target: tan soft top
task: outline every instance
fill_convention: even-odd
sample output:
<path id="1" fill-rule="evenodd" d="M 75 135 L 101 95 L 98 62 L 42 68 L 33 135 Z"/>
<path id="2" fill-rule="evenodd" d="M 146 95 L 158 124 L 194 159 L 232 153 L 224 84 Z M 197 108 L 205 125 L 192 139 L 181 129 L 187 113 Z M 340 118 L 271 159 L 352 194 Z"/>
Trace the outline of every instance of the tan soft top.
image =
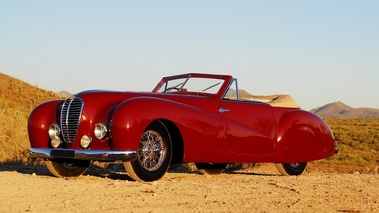
<path id="1" fill-rule="evenodd" d="M 258 95 L 256 97 L 255 95 L 244 97 L 242 95 L 241 100 L 244 100 L 257 101 L 269 104 L 272 106 L 282 107 L 295 108 L 300 108 L 300 107 L 292 97 L 288 95 L 280 94 L 275 95 L 262 96 Z"/>

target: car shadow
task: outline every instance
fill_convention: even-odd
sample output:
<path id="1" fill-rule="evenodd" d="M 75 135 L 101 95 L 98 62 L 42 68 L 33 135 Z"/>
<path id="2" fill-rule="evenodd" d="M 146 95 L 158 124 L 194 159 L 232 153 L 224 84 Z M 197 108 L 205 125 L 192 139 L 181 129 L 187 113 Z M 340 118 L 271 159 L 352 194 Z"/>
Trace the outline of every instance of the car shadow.
<path id="1" fill-rule="evenodd" d="M 223 173 L 227 174 L 236 175 L 236 174 L 241 175 L 245 175 L 260 176 L 282 176 L 278 174 L 261 173 L 253 172 L 237 171 L 226 171 Z"/>
<path id="2" fill-rule="evenodd" d="M 15 161 L 6 161 L 8 162 L 4 162 L 0 163 L 0 172 L 15 172 L 13 171 L 23 174 L 28 174 L 33 175 L 31 174 L 45 175 L 49 175 L 49 172 L 45 166 L 39 165 L 28 165 L 21 163 L 23 162 Z"/>
<path id="3" fill-rule="evenodd" d="M 262 176 L 281 176 L 280 174 L 276 173 L 276 170 L 272 170 L 272 168 L 268 168 L 268 170 L 262 169 L 255 169 L 253 168 L 258 168 L 262 165 L 260 164 L 250 164 L 247 168 L 243 168 L 241 165 L 243 164 L 231 164 L 222 174 L 237 175 L 241 175 Z M 172 165 L 168 171 L 170 173 L 189 173 L 193 174 L 204 175 L 205 174 L 200 173 L 194 165 L 195 164 L 189 163 L 181 163 L 183 164 Z M 259 171 L 254 171 L 254 170 L 258 170 Z"/>
<path id="4" fill-rule="evenodd" d="M 117 180 L 134 181 L 127 174 L 122 163 L 106 163 L 102 164 L 92 163 L 90 165 L 83 175 L 86 176 L 90 176 L 102 178 L 108 178 L 113 180 Z M 40 162 L 31 162 L 30 164 L 26 164 L 20 161 L 8 161 L 0 163 L 0 172 L 12 172 L 14 171 L 23 174 L 54 177 L 48 170 L 44 164 Z M 226 169 L 223 174 L 230 175 L 239 175 L 262 176 L 279 176 L 279 174 L 258 173 L 247 170 L 230 169 Z M 204 175 L 194 168 L 190 169 L 187 167 L 179 166 L 171 166 L 167 172 L 168 173 L 195 174 L 200 175 Z"/>
<path id="5" fill-rule="evenodd" d="M 0 163 L 0 172 L 15 172 L 23 174 L 42 176 L 45 176 L 56 177 L 50 173 L 47 168 L 43 163 L 36 163 L 32 162 L 31 164 L 26 164 L 22 162 L 18 161 L 8 161 Z M 96 177 L 113 179 L 116 180 L 120 180 L 135 181 L 126 174 L 125 170 L 118 165 L 114 164 L 110 164 L 105 167 L 99 166 L 94 164 L 90 164 L 89 168 L 82 174 L 85 176 L 87 175 Z"/>

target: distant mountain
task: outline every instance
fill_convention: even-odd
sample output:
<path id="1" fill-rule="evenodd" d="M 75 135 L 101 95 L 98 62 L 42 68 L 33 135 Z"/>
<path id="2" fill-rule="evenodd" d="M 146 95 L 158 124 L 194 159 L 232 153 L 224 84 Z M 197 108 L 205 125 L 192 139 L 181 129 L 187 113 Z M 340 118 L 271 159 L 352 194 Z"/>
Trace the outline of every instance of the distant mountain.
<path id="1" fill-rule="evenodd" d="M 369 108 L 353 108 L 339 101 L 338 102 L 330 103 L 320 107 L 310 110 L 312 112 L 316 114 L 321 117 L 328 118 L 379 118 L 379 109 Z"/>
<path id="2" fill-rule="evenodd" d="M 60 97 L 64 97 L 67 98 L 72 96 L 73 94 L 70 93 L 64 90 L 62 91 L 61 91 L 57 93 Z"/>

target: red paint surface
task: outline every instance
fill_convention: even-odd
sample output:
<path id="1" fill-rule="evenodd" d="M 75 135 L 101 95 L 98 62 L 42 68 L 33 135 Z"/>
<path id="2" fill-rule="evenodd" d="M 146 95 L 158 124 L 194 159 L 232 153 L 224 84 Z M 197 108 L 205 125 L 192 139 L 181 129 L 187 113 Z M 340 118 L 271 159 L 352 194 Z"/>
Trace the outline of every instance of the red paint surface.
<path id="1" fill-rule="evenodd" d="M 330 129 L 324 121 L 312 113 L 300 109 L 273 107 L 264 103 L 249 101 L 238 101 L 222 100 L 221 98 L 232 77 L 227 75 L 204 75 L 204 77 L 216 77 L 225 80 L 220 92 L 214 95 L 187 93 L 158 93 L 154 92 L 164 81 L 175 77 L 164 78 L 152 93 L 97 91 L 88 91 L 76 94 L 84 103 L 78 135 L 72 144 L 63 143 L 62 148 L 80 149 L 79 142 L 82 135 L 90 135 L 93 139 L 93 143 L 90 149 L 115 150 L 137 150 L 140 137 L 148 125 L 154 121 L 161 120 L 172 123 L 179 131 L 180 137 L 182 141 L 172 141 L 172 143 L 183 143 L 184 149 L 183 161 L 191 162 L 305 162 L 328 157 L 334 154 L 335 143 Z M 36 148 L 47 148 L 50 141 L 47 131 L 51 123 L 59 123 L 60 106 L 63 101 L 52 101 L 36 107 L 29 117 L 28 129 L 31 147 Z M 109 137 L 101 141 L 95 138 L 93 134 L 94 125 L 100 122 L 107 124 L 110 131 Z M 220 113 L 219 108 L 229 109 L 226 113 Z"/>

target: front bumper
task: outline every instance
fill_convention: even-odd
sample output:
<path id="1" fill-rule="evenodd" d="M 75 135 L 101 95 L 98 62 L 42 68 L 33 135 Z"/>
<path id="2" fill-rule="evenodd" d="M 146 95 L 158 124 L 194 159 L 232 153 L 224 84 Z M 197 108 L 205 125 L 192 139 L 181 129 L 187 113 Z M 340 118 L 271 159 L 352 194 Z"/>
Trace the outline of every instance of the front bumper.
<path id="1" fill-rule="evenodd" d="M 104 161 L 123 161 L 123 162 L 135 160 L 137 158 L 136 151 L 120 151 L 98 150 L 83 150 L 61 149 L 37 148 L 29 148 L 30 153 L 30 157 L 35 158 L 39 157 L 40 158 L 50 159 L 61 158 L 76 159 L 81 160 Z"/>

